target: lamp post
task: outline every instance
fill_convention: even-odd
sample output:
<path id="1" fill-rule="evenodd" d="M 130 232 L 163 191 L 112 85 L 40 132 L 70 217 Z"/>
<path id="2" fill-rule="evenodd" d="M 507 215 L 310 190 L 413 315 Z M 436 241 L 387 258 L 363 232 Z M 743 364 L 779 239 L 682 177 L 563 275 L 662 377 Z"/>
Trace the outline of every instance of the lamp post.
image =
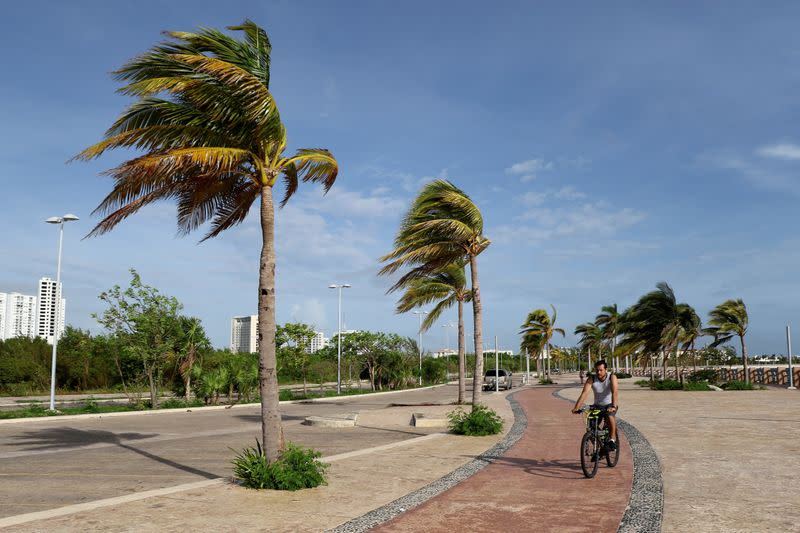
<path id="1" fill-rule="evenodd" d="M 421 343 L 422 332 L 421 327 L 422 317 L 429 313 L 426 311 L 414 311 L 414 315 L 418 315 L 419 319 L 418 339 L 419 357 L 419 378 L 418 382 L 420 387 L 422 384 L 422 341 Z"/>
<path id="2" fill-rule="evenodd" d="M 337 395 L 341 395 L 341 321 L 342 313 L 341 315 L 342 289 L 347 288 L 351 288 L 351 284 L 331 284 L 328 288 L 334 289 L 338 289 L 338 329 L 337 338 L 338 346 L 337 369 Z"/>
<path id="3" fill-rule="evenodd" d="M 794 386 L 792 361 L 791 342 L 790 326 L 787 324 L 786 328 L 787 344 L 788 367 L 789 379 L 789 390 L 796 390 L 796 387 Z"/>
<path id="4" fill-rule="evenodd" d="M 456 327 L 456 325 L 452 323 L 444 324 L 441 326 L 445 328 L 446 338 L 446 348 L 445 346 L 446 354 L 446 360 L 447 372 L 448 376 L 447 377 L 449 382 L 449 356 L 450 352 L 449 345 L 449 328 Z"/>
<path id="5" fill-rule="evenodd" d="M 64 224 L 66 222 L 79 220 L 79 218 L 73 214 L 67 214 L 62 217 L 49 217 L 45 222 L 52 224 L 59 224 L 60 228 L 57 266 L 56 283 L 54 294 L 55 304 L 55 310 L 53 316 L 53 339 L 51 369 L 50 405 L 49 410 L 55 410 L 55 381 L 56 371 L 57 349 L 59 330 L 59 312 L 61 305 L 59 295 L 60 279 L 61 261 L 63 240 Z"/>

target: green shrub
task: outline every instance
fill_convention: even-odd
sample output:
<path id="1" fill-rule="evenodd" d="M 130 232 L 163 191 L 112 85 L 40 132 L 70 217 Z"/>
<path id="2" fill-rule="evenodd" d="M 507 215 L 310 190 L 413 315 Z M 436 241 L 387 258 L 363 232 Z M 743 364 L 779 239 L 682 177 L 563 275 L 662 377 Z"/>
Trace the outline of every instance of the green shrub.
<path id="1" fill-rule="evenodd" d="M 471 436 L 480 436 L 493 435 L 502 431 L 503 425 L 503 420 L 496 412 L 483 405 L 475 405 L 472 409 L 469 415 L 460 408 L 448 414 L 449 423 L 448 426 L 451 431 L 456 434 Z"/>
<path id="2" fill-rule="evenodd" d="M 618 379 L 632 378 L 631 377 L 633 376 L 631 374 L 623 372 L 616 372 L 615 374 Z"/>
<path id="3" fill-rule="evenodd" d="M 698 382 L 692 381 L 687 381 L 684 386 L 684 389 L 688 391 L 706 391 L 711 390 L 706 382 L 702 381 Z"/>
<path id="4" fill-rule="evenodd" d="M 734 380 L 722 384 L 721 387 L 726 390 L 755 390 L 753 384 L 738 380 Z"/>
<path id="5" fill-rule="evenodd" d="M 204 402 L 198 399 L 186 401 L 185 399 L 175 398 L 170 398 L 163 401 L 159 404 L 159 408 L 162 409 L 187 408 L 192 407 L 199 407 L 204 405 Z"/>
<path id="6" fill-rule="evenodd" d="M 689 382 L 701 382 L 705 381 L 709 382 L 713 382 L 717 380 L 717 371 L 714 369 L 703 369 L 697 371 L 690 374 L 687 378 Z"/>
<path id="7" fill-rule="evenodd" d="M 328 465 L 319 461 L 320 452 L 307 448 L 288 443 L 285 451 L 278 460 L 268 464 L 260 443 L 257 439 L 255 448 L 245 448 L 233 459 L 234 475 L 245 487 L 257 489 L 270 489 L 294 491 L 305 488 L 312 488 L 326 483 L 324 475 Z"/>
<path id="8" fill-rule="evenodd" d="M 657 390 L 682 390 L 683 388 L 680 382 L 676 380 L 672 379 L 659 380 L 654 381 L 651 386 L 652 389 Z"/>
<path id="9" fill-rule="evenodd" d="M 545 385 L 554 384 L 554 382 L 548 377 L 543 377 L 539 379 L 539 384 Z"/>
<path id="10" fill-rule="evenodd" d="M 651 380 L 643 379 L 642 380 L 638 380 L 634 383 L 637 385 L 641 387 L 649 387 L 651 382 L 649 381 Z"/>

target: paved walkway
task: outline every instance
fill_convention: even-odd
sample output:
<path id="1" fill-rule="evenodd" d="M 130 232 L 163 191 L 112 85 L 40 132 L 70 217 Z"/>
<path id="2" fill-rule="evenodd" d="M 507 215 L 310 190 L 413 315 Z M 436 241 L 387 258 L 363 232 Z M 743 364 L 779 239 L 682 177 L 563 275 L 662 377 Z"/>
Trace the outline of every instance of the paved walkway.
<path id="1" fill-rule="evenodd" d="M 619 463 L 616 468 L 608 468 L 603 462 L 595 478 L 586 480 L 581 470 L 578 453 L 580 440 L 584 430 L 582 418 L 569 413 L 570 403 L 552 396 L 554 389 L 549 387 L 522 390 L 514 396 L 527 414 L 528 426 L 520 440 L 494 462 L 470 478 L 418 507 L 373 530 L 379 532 L 427 531 L 432 532 L 452 531 L 457 524 L 459 529 L 472 531 L 603 532 L 617 532 L 629 499 L 633 471 L 631 451 L 623 437 Z"/>

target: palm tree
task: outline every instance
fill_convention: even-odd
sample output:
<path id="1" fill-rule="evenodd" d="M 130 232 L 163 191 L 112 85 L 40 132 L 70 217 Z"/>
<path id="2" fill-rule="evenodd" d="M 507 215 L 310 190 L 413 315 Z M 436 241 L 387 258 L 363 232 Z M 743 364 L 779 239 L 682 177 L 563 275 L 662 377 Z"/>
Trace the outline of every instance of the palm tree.
<path id="1" fill-rule="evenodd" d="M 683 334 L 681 340 L 683 344 L 683 352 L 691 351 L 693 360 L 693 371 L 696 371 L 696 358 L 695 343 L 698 338 L 705 335 L 699 315 L 696 312 L 691 306 L 687 306 L 688 309 L 684 309 L 681 315 L 681 325 Z"/>
<path id="2" fill-rule="evenodd" d="M 735 300 L 731 299 L 720 304 L 709 313 L 710 318 L 708 322 L 709 327 L 705 329 L 706 333 L 715 337 L 715 342 L 710 346 L 715 347 L 730 341 L 734 336 L 739 336 L 741 345 L 743 368 L 746 382 L 749 383 L 749 370 L 745 340 L 745 335 L 747 331 L 749 322 L 747 310 L 745 305 L 742 299 Z"/>
<path id="3" fill-rule="evenodd" d="M 460 261 L 468 262 L 470 266 L 474 329 L 475 363 L 472 401 L 474 406 L 480 403 L 483 376 L 482 309 L 478 271 L 477 256 L 489 246 L 491 241 L 483 235 L 483 220 L 480 210 L 464 192 L 447 180 L 435 180 L 425 185 L 413 202 L 403 221 L 394 242 L 395 249 L 380 259 L 387 264 L 380 270 L 379 275 L 393 274 L 405 266 L 414 267 L 397 281 L 390 291 L 403 286 L 411 280 L 441 270 L 448 265 Z"/>
<path id="4" fill-rule="evenodd" d="M 604 337 L 608 342 L 611 353 L 612 363 L 616 369 L 619 366 L 614 358 L 615 356 L 616 341 L 619 330 L 619 322 L 620 316 L 616 303 L 611 305 L 602 307 L 601 312 L 595 319 L 595 324 L 601 328 Z"/>
<path id="5" fill-rule="evenodd" d="M 468 289 L 463 261 L 445 266 L 441 271 L 428 273 L 424 277 L 414 278 L 408 281 L 405 286 L 405 292 L 400 299 L 397 306 L 397 313 L 405 313 L 414 308 L 425 306 L 433 302 L 438 302 L 422 322 L 421 327 L 422 332 L 429 330 L 445 310 L 457 303 L 458 319 L 458 357 L 459 373 L 458 404 L 464 404 L 465 388 L 465 340 L 463 310 L 463 304 L 471 300 L 471 291 Z"/>
<path id="6" fill-rule="evenodd" d="M 604 339 L 602 329 L 594 323 L 588 322 L 575 327 L 574 334 L 580 336 L 579 343 L 582 349 L 587 351 L 589 359 L 589 366 L 586 371 L 591 373 L 591 354 L 593 349 L 599 361 Z"/>
<path id="7" fill-rule="evenodd" d="M 541 354 L 547 351 L 547 363 L 546 368 L 548 377 L 550 374 L 550 342 L 554 333 L 558 333 L 565 337 L 565 331 L 561 328 L 556 328 L 555 324 L 557 317 L 557 312 L 555 307 L 551 305 L 553 314 L 549 317 L 545 309 L 537 309 L 530 313 L 521 327 L 520 333 L 525 337 L 539 337 L 541 340 L 540 344 Z"/>
<path id="8" fill-rule="evenodd" d="M 102 235 L 147 204 L 171 198 L 178 202 L 178 230 L 184 235 L 210 221 L 210 227 L 203 241 L 243 222 L 254 202 L 260 199 L 260 219 L 262 235 L 258 290 L 259 368 L 263 448 L 268 462 L 277 459 L 285 447 L 279 409 L 275 347 L 275 268 L 273 188 L 280 177 L 286 186 L 281 206 L 296 192 L 299 181 L 320 182 L 326 191 L 334 184 L 339 167 L 331 152 L 321 148 L 300 149 L 293 155 L 286 155 L 287 136 L 274 99 L 269 90 L 271 44 L 265 31 L 248 19 L 242 24 L 227 29 L 243 32 L 243 40 L 237 40 L 215 29 L 201 29 L 197 33 L 179 32 L 165 33 L 174 40 L 156 45 L 115 72 L 116 79 L 126 84 L 119 91 L 138 98 L 108 129 L 104 140 L 77 154 L 76 159 L 90 160 L 113 148 L 136 148 L 146 152 L 106 172 L 116 180 L 112 191 L 94 211 L 105 217 L 88 235 Z"/>

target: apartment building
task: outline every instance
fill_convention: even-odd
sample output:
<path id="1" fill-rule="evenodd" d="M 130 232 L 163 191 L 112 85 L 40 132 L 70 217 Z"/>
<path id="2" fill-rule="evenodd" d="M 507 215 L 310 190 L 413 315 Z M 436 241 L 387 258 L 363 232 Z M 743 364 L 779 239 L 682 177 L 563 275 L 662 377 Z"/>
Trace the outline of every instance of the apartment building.
<path id="1" fill-rule="evenodd" d="M 56 281 L 48 277 L 44 277 L 39 280 L 37 297 L 35 331 L 35 335 L 46 339 L 48 343 L 52 344 L 57 330 L 59 338 L 64 331 L 65 319 L 65 300 L 62 296 L 62 284 L 57 285 Z"/>
<path id="2" fill-rule="evenodd" d="M 233 317 L 231 324 L 230 350 L 233 352 L 243 352 L 252 353 L 258 351 L 258 315 L 250 315 L 248 316 L 241 316 Z"/>

